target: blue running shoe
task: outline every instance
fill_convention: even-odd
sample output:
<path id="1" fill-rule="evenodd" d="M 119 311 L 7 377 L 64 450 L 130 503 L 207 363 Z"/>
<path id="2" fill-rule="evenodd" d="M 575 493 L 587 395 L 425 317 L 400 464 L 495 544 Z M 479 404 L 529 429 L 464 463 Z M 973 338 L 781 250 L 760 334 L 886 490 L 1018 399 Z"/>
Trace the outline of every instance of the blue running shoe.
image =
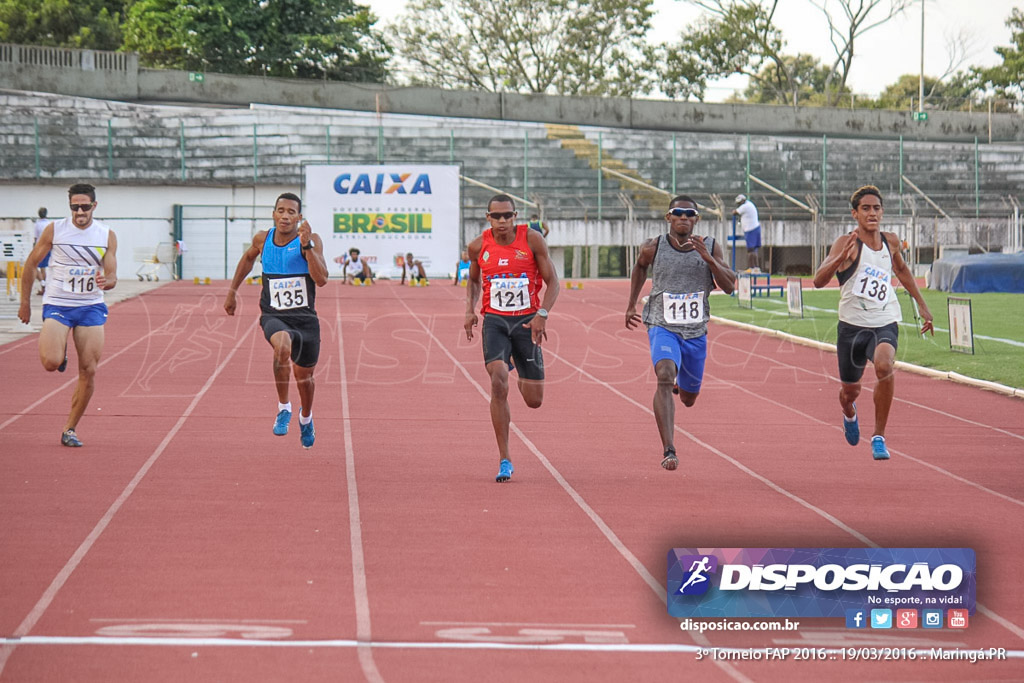
<path id="1" fill-rule="evenodd" d="M 887 460 L 890 458 L 890 454 L 886 447 L 885 437 L 878 435 L 872 437 L 871 443 L 872 447 L 872 455 L 875 460 Z"/>
<path id="2" fill-rule="evenodd" d="M 858 415 L 856 412 L 856 407 L 854 403 L 855 414 L 852 420 L 850 420 L 843 416 L 843 424 L 845 436 L 848 443 L 852 446 L 856 446 L 859 442 L 860 431 L 859 428 Z"/>
<path id="3" fill-rule="evenodd" d="M 287 434 L 289 429 L 289 424 L 291 416 L 291 411 L 285 410 L 281 410 L 276 417 L 273 432 L 275 435 L 282 436 Z"/>
<path id="4" fill-rule="evenodd" d="M 313 422 L 312 420 L 307 424 L 300 424 L 300 440 L 303 448 L 308 449 L 314 445 L 315 435 Z"/>
<path id="5" fill-rule="evenodd" d="M 500 468 L 495 480 L 496 482 L 501 483 L 508 481 L 514 472 L 514 468 L 510 460 L 506 459 L 502 459 L 500 463 Z"/>
<path id="6" fill-rule="evenodd" d="M 83 444 L 78 437 L 74 429 L 68 429 L 62 433 L 61 440 L 61 445 L 68 447 L 82 447 Z"/>

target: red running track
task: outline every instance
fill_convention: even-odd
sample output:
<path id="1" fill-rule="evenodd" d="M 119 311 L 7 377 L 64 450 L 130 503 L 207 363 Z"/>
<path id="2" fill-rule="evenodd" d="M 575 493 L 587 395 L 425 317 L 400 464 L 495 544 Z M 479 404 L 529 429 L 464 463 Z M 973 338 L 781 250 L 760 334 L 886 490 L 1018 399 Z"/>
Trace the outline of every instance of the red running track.
<path id="1" fill-rule="evenodd" d="M 317 443 L 309 452 L 299 446 L 296 424 L 285 438 L 270 435 L 275 408 L 269 350 L 257 326 L 256 287 L 243 291 L 241 312 L 231 319 L 220 308 L 223 289 L 176 282 L 113 306 L 95 396 L 78 430 L 87 447 L 70 451 L 58 443 L 75 376 L 44 373 L 32 342 L 0 346 L 5 390 L 0 397 L 0 681 L 257 681 L 611 681 L 673 678 L 717 681 L 850 680 L 1022 680 L 1024 592 L 1018 573 L 1022 562 L 1024 411 L 1019 400 L 901 372 L 888 433 L 893 460 L 876 464 L 866 443 L 849 448 L 839 428 L 834 355 L 713 323 L 706 382 L 696 407 L 676 410 L 680 470 L 664 472 L 650 403 L 654 387 L 644 332 L 623 329 L 626 281 L 588 282 L 584 290 L 563 291 L 550 321 L 545 405 L 530 411 L 512 390 L 514 479 L 499 486 L 479 339 L 467 343 L 462 329 L 465 289 L 448 286 L 347 288 L 332 280 L 318 298 L 324 332 L 315 406 Z M 977 550 L 979 608 L 965 631 L 848 631 L 841 620 L 803 620 L 797 632 L 685 632 L 664 610 L 666 554 L 673 547 L 964 547 Z M 863 646 L 910 648 L 1007 648 L 1007 661 L 841 661 L 840 648 Z M 824 661 L 712 661 L 701 648 L 825 647 Z M 862 429 L 871 432 L 870 410 L 862 410 Z M 716 296 L 711 308 L 736 304 Z"/>

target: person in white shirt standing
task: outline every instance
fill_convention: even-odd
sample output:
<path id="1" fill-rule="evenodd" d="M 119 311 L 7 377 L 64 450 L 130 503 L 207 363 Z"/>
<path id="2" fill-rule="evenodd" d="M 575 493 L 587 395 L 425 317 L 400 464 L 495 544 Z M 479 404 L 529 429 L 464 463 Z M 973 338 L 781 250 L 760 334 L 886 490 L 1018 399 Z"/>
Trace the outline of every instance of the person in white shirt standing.
<path id="1" fill-rule="evenodd" d="M 45 370 L 63 372 L 67 364 L 67 337 L 71 332 L 78 355 L 79 377 L 72 399 L 70 412 L 61 437 L 62 446 L 79 447 L 83 446 L 75 430 L 94 392 L 96 372 L 104 345 L 104 326 L 108 314 L 103 292 L 113 288 L 117 283 L 116 234 L 106 225 L 92 218 L 97 205 L 94 186 L 76 183 L 69 188 L 71 216 L 47 225 L 26 261 L 22 277 L 22 290 L 18 318 L 27 325 L 31 318 L 30 295 L 38 264 L 50 254 L 49 283 L 43 298 L 43 324 L 39 339 L 40 359 Z"/>
<path id="2" fill-rule="evenodd" d="M 46 207 L 41 207 L 38 211 L 39 217 L 34 226 L 34 244 L 38 242 L 41 236 L 43 231 L 50 223 L 47 217 L 48 211 Z M 45 291 L 46 279 L 46 273 L 45 269 L 48 265 L 49 257 L 49 253 L 37 264 L 37 274 L 36 278 L 40 284 L 40 288 L 37 294 L 43 295 Z"/>
<path id="3" fill-rule="evenodd" d="M 869 185 L 858 189 L 851 198 L 852 215 L 858 224 L 855 230 L 836 239 L 814 277 L 814 287 L 823 288 L 835 274 L 840 282 L 840 299 L 838 309 L 837 354 L 841 387 L 839 398 L 844 416 L 844 433 L 849 444 L 855 446 L 859 441 L 860 432 L 855 401 L 861 390 L 861 381 L 868 359 L 873 363 L 877 380 L 874 392 L 875 424 L 871 445 L 874 460 L 890 459 L 884 435 L 894 394 L 896 353 L 898 341 L 898 323 L 903 318 L 892 280 L 894 275 L 917 303 L 923 323 L 922 333 L 933 331 L 932 316 L 900 251 L 901 245 L 897 235 L 879 230 L 884 211 L 880 192 L 877 187 Z"/>
<path id="4" fill-rule="evenodd" d="M 739 217 L 741 228 L 744 233 L 744 237 L 747 249 L 747 267 L 749 272 L 760 272 L 759 250 L 761 245 L 761 228 L 757 208 L 744 194 L 739 194 L 735 199 L 737 206 L 732 213 Z"/>

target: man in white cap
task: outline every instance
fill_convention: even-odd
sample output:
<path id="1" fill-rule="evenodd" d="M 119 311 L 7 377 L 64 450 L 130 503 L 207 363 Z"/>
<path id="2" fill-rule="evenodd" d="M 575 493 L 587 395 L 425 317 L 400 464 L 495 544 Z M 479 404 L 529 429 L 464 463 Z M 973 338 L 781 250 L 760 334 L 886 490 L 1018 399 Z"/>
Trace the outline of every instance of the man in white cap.
<path id="1" fill-rule="evenodd" d="M 743 230 L 747 251 L 747 266 L 749 272 L 761 272 L 759 266 L 759 249 L 761 245 L 761 227 L 759 221 L 758 212 L 754 204 L 743 194 L 738 194 L 735 199 L 736 207 L 732 213 L 739 217 L 741 229 Z"/>

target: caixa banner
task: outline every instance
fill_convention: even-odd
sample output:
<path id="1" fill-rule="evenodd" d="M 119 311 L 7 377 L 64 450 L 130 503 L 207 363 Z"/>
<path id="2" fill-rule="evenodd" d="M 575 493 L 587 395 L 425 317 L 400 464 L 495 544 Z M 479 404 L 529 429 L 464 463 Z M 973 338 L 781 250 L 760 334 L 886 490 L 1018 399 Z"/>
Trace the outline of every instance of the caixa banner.
<path id="1" fill-rule="evenodd" d="M 959 608 L 975 613 L 976 561 L 974 550 L 966 548 L 676 548 L 668 552 L 667 607 L 670 616 L 679 617 L 844 617 L 847 609 L 904 608 Z"/>

